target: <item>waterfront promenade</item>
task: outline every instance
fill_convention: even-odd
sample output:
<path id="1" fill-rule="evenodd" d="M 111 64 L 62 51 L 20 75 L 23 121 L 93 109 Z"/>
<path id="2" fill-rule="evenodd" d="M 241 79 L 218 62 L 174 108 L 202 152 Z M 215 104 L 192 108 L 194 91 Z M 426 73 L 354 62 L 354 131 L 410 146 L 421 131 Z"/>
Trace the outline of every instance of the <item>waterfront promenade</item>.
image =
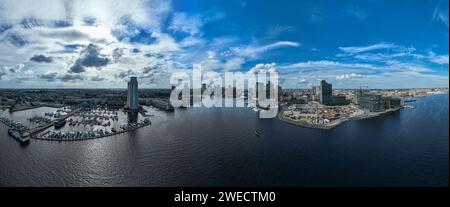
<path id="1" fill-rule="evenodd" d="M 315 124 L 307 121 L 301 120 L 294 120 L 290 118 L 283 115 L 285 111 L 287 111 L 290 109 L 283 109 L 283 110 L 279 112 L 278 117 L 279 120 L 290 123 L 296 125 L 309 128 L 322 129 L 329 130 L 334 128 L 345 122 L 349 121 L 353 121 L 372 118 L 392 113 L 396 111 L 398 111 L 404 107 L 398 107 L 400 108 L 390 109 L 386 110 L 382 112 L 367 112 L 363 114 L 354 116 L 347 117 L 343 117 L 333 121 L 326 124 Z"/>

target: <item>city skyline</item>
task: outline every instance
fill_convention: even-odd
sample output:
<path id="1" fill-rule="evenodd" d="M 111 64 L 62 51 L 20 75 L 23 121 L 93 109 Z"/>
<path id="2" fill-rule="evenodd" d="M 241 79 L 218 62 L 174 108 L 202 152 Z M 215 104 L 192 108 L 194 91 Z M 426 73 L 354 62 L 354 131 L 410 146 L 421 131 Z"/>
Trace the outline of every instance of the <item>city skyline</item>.
<path id="1" fill-rule="evenodd" d="M 218 72 L 242 72 L 258 70 L 276 70 L 280 75 L 280 85 L 284 88 L 310 88 L 322 79 L 333 83 L 333 88 L 413 88 L 448 87 L 449 82 L 448 65 L 448 0 L 410 1 L 346 1 L 341 3 L 304 1 L 300 2 L 268 2 L 264 4 L 252 0 L 183 2 L 179 1 L 131 1 L 126 3 L 118 1 L 112 3 L 108 1 L 80 2 L 46 1 L 37 3 L 33 1 L 12 1 L 0 0 L 0 88 L 126 88 L 126 83 L 132 75 L 139 77 L 140 88 L 170 88 L 169 79 L 172 72 L 189 72 L 194 64 L 201 64 L 206 70 Z"/>

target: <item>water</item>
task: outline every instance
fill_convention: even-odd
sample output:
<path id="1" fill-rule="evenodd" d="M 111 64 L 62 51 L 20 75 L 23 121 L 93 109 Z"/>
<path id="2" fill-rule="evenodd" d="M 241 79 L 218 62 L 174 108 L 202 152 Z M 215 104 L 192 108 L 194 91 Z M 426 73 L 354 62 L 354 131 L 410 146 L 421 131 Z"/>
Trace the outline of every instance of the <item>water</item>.
<path id="1" fill-rule="evenodd" d="M 348 122 L 330 131 L 305 128 L 282 122 L 276 119 L 258 119 L 256 113 L 249 109 L 238 108 L 192 109 L 178 110 L 174 113 L 151 111 L 156 116 L 150 117 L 152 125 L 132 132 L 102 139 L 73 142 L 55 142 L 40 140 L 32 140 L 28 146 L 22 146 L 8 136 L 4 125 L 0 125 L 0 186 L 7 186 L 448 186 L 449 112 L 448 94 L 417 98 L 417 102 L 411 103 L 416 109 L 404 109 L 398 113 L 366 120 Z M 26 120 L 27 116 L 36 112 L 26 111 L 12 115 Z M 262 136 L 258 137 L 254 135 L 255 128 L 262 132 Z"/>

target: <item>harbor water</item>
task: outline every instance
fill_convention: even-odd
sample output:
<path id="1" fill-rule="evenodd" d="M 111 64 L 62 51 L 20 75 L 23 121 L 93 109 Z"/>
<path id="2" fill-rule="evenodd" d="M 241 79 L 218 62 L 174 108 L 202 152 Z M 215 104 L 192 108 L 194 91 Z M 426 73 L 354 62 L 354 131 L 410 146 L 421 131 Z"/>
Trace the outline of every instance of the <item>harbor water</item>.
<path id="1" fill-rule="evenodd" d="M 171 113 L 148 108 L 152 125 L 122 134 L 100 139 L 70 142 L 31 140 L 28 145 L 21 145 L 15 140 L 7 135 L 7 127 L 0 123 L 0 186 L 448 186 L 449 112 L 448 94 L 417 98 L 416 102 L 407 103 L 415 108 L 406 108 L 391 114 L 370 119 L 347 122 L 331 130 L 312 129 L 294 125 L 275 119 L 260 119 L 253 110 L 245 108 L 199 108 L 177 109 Z M 0 114 L 24 123 L 28 118 L 56 110 L 51 108 L 40 108 L 12 113 L 0 110 Z M 259 132 L 261 136 L 255 136 L 255 131 Z"/>

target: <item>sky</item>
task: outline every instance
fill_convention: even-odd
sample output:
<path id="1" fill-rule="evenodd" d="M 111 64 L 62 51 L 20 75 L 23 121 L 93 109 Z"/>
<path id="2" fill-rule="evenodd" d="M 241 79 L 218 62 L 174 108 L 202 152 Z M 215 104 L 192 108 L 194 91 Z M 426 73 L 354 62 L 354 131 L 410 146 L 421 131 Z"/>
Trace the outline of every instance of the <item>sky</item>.
<path id="1" fill-rule="evenodd" d="M 278 71 L 280 77 L 279 82 L 283 88 L 308 88 L 318 84 L 323 79 L 333 84 L 333 88 L 400 88 L 449 87 L 449 35 L 448 0 L 301 0 L 194 0 L 190 1 L 174 0 L 127 0 L 73 0 L 0 0 L 0 88 L 125 88 L 130 76 L 138 76 L 140 88 L 169 88 L 169 78 L 175 72 L 190 72 L 194 64 L 201 64 L 205 71 L 212 71 L 222 74 L 226 72 L 245 72 L 257 70 Z"/>

